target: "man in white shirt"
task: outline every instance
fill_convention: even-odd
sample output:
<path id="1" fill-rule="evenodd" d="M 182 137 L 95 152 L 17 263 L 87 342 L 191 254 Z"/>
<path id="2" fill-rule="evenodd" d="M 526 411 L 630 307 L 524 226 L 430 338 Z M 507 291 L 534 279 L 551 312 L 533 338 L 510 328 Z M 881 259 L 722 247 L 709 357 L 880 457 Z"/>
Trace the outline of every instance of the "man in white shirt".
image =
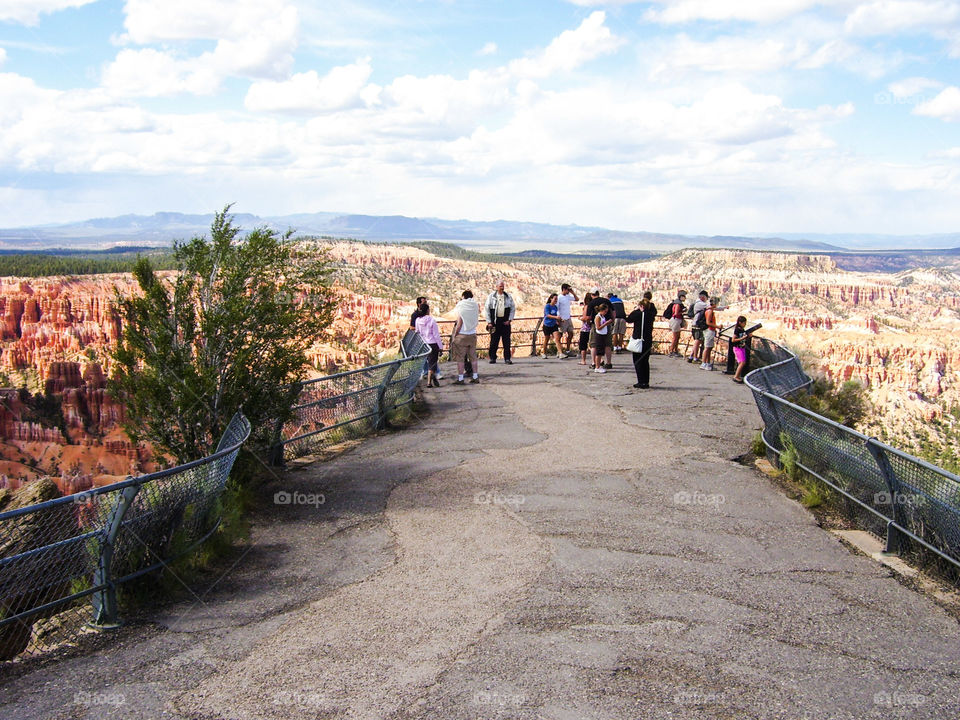
<path id="1" fill-rule="evenodd" d="M 574 333 L 574 327 L 571 307 L 573 302 L 578 302 L 579 299 L 568 283 L 561 284 L 561 292 L 557 299 L 558 315 L 559 319 L 558 326 L 561 342 L 562 342 L 565 335 L 566 339 L 565 347 L 561 348 L 564 355 L 568 357 L 574 354 L 571 350 L 571 345 Z"/>
<path id="2" fill-rule="evenodd" d="M 478 304 L 473 298 L 472 290 L 465 290 L 462 294 L 462 298 L 455 308 L 456 320 L 452 335 L 451 346 L 451 359 L 457 363 L 458 377 L 454 384 L 464 385 L 465 366 L 467 361 L 471 362 L 472 374 L 471 383 L 479 383 L 476 349 L 477 343 L 477 331 L 480 309 Z"/>

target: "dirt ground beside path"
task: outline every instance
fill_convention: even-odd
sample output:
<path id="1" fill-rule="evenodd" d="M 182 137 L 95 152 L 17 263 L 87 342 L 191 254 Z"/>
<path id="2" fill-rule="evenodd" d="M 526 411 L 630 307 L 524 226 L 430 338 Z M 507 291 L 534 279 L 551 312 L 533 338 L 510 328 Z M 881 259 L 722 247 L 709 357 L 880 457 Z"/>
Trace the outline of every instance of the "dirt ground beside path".
<path id="1" fill-rule="evenodd" d="M 338 458 L 292 471 L 266 489 L 265 502 L 277 491 L 323 493 L 326 501 L 316 506 L 268 505 L 258 515 L 251 544 L 201 598 L 165 608 L 149 625 L 128 628 L 100 651 L 1 679 L 0 716 L 5 719 L 168 718 L 175 720 L 306 718 L 522 718 L 552 720 L 626 718 L 943 718 L 960 716 L 959 625 L 932 602 L 899 584 L 886 569 L 849 551 L 760 474 L 732 460 L 746 450 L 760 421 L 749 392 L 721 375 L 658 356 L 653 363 L 652 390 L 633 390 L 632 368 L 618 356 L 614 372 L 594 376 L 572 361 L 520 359 L 511 366 L 482 364 L 483 383 L 426 390 L 430 413 L 404 430 L 372 437 Z"/>

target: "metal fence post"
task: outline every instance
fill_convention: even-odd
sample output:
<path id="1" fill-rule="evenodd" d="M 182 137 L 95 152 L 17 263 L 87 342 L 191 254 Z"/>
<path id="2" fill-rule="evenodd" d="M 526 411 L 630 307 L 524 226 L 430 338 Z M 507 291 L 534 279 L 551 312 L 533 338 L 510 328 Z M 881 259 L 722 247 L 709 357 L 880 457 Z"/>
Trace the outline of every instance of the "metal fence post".
<path id="1" fill-rule="evenodd" d="M 903 510 L 900 504 L 903 498 L 900 481 L 893 469 L 884 451 L 878 444 L 875 438 L 870 438 L 865 441 L 867 449 L 875 460 L 888 488 L 890 498 L 892 519 L 888 519 L 885 553 L 900 553 L 908 541 L 908 537 L 901 532 L 897 526 L 904 526 Z"/>
<path id="2" fill-rule="evenodd" d="M 375 425 L 378 430 L 382 429 L 387 426 L 387 416 L 389 409 L 384 406 L 384 402 L 387 388 L 402 363 L 398 360 L 388 368 L 382 381 L 377 393 L 376 404 L 376 420 Z"/>
<path id="3" fill-rule="evenodd" d="M 540 318 L 537 322 L 532 334 L 530 349 L 530 354 L 532 357 L 537 355 L 537 334 L 541 327 L 544 318 Z M 559 343 L 558 345 L 558 353 L 559 351 Z"/>
<path id="4" fill-rule="evenodd" d="M 94 585 L 106 584 L 106 588 L 92 595 L 92 602 L 94 619 L 91 624 L 101 628 L 114 628 L 119 626 L 116 590 L 112 574 L 112 564 L 115 540 L 126 514 L 141 486 L 137 485 L 127 487 L 120 491 L 117 503 L 107 520 L 105 536 L 100 546 L 97 568 L 94 574 Z"/>

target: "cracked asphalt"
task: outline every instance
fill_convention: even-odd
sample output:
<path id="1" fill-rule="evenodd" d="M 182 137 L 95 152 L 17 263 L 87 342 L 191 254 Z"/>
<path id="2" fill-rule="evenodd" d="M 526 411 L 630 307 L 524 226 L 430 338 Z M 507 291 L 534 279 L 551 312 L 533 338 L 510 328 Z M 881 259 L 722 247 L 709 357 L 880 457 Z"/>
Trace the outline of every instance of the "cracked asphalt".
<path id="1" fill-rule="evenodd" d="M 960 716 L 960 630 L 957 622 L 931 600 L 899 583 L 886 568 L 847 549 L 761 474 L 736 462 L 761 423 L 749 391 L 720 374 L 657 355 L 652 362 L 652 390 L 635 390 L 627 356 L 615 356 L 615 371 L 590 375 L 574 360 L 519 359 L 511 366 L 482 364 L 482 384 L 425 390 L 428 411 L 403 430 L 379 434 L 332 460 L 289 471 L 266 488 L 249 545 L 208 577 L 194 581 L 186 598 L 124 628 L 92 653 L 21 669 L 0 678 L 0 716 L 6 719 L 167 718 L 178 720 L 309 718 L 471 719 L 761 718 L 858 720 L 862 718 L 952 718 Z M 322 505 L 272 505 L 277 491 L 323 494 Z"/>

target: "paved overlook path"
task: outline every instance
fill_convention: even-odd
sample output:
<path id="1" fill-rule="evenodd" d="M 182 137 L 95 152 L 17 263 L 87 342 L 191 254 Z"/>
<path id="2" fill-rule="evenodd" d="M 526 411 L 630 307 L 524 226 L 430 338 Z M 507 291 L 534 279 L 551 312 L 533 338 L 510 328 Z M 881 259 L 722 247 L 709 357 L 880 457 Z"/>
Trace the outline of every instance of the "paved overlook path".
<path id="1" fill-rule="evenodd" d="M 619 368 L 603 376 L 588 375 L 575 361 L 520 359 L 512 366 L 482 364 L 483 384 L 426 391 L 431 413 L 407 429 L 370 439 L 336 459 L 292 471 L 267 489 L 325 493 L 322 506 L 270 506 L 258 517 L 252 545 L 229 572 L 194 590 L 203 599 L 166 609 L 156 625 L 129 627 L 96 654 L 60 662 L 2 682 L 1 718 L 273 719 L 278 718 L 599 719 L 638 718 L 955 718 L 960 716 L 960 627 L 934 603 L 897 582 L 886 569 L 846 549 L 764 477 L 730 459 L 746 451 L 759 421 L 749 390 L 680 361 L 654 357 L 652 391 L 634 391 L 628 362 L 619 357 Z"/>

